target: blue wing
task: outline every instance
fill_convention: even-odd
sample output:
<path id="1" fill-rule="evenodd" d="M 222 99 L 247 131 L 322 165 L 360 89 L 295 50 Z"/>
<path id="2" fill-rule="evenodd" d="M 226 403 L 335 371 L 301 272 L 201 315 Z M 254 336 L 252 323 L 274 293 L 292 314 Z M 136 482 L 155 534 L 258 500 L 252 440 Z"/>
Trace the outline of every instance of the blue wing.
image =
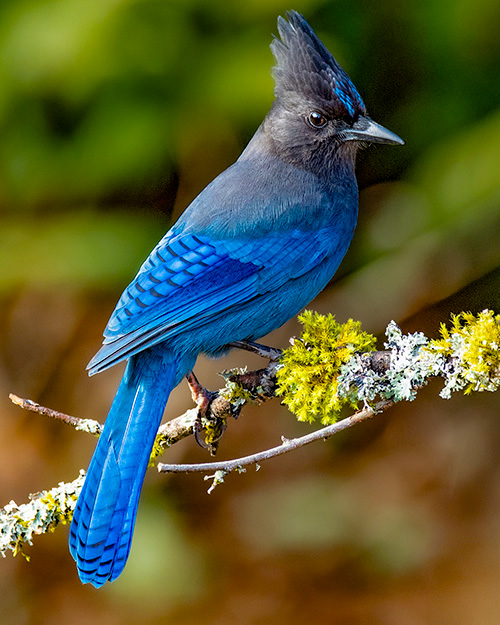
<path id="1" fill-rule="evenodd" d="M 332 233 L 330 227 L 314 232 L 304 232 L 298 229 L 261 238 L 221 240 L 212 240 L 205 235 L 197 236 L 190 233 L 177 234 L 171 231 L 159 242 L 121 297 L 104 332 L 104 345 L 88 365 L 89 372 L 93 374 L 182 331 L 191 330 L 207 322 L 207 318 L 214 317 L 239 303 L 253 300 L 256 296 L 276 289 L 286 281 L 304 274 L 319 263 L 332 248 Z"/>

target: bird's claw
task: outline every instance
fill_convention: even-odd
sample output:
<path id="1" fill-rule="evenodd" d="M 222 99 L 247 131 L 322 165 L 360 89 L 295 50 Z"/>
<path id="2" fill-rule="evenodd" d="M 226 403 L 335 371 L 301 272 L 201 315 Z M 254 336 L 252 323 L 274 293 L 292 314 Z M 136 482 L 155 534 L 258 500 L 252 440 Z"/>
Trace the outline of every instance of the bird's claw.
<path id="1" fill-rule="evenodd" d="M 198 445 L 209 451 L 211 455 L 215 455 L 219 441 L 225 429 L 225 424 L 215 423 L 211 426 L 204 428 L 202 420 L 209 417 L 207 416 L 212 401 L 218 394 L 210 391 L 201 385 L 192 371 L 186 376 L 191 392 L 192 398 L 197 407 L 197 414 L 193 429 L 193 434 Z M 204 429 L 206 433 L 205 437 L 202 434 Z"/>
<path id="2" fill-rule="evenodd" d="M 276 361 L 280 359 L 282 355 L 282 350 L 264 345 L 259 343 L 248 341 L 236 341 L 229 344 L 229 346 L 235 348 L 244 350 L 249 351 L 258 355 L 271 361 Z"/>

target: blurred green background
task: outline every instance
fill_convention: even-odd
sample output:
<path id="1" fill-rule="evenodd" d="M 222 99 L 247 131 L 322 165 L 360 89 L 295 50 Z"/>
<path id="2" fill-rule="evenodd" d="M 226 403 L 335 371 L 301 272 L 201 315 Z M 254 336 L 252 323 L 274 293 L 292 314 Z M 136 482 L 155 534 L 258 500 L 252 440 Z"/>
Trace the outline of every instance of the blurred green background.
<path id="1" fill-rule="evenodd" d="M 291 7 L 303 13 L 355 82 L 373 118 L 406 139 L 406 147 L 370 147 L 359 156 L 360 220 L 354 242 L 333 284 L 311 306 L 317 310 L 362 320 L 366 330 L 380 334 L 392 318 L 409 331 L 420 329 L 436 336 L 439 322 L 462 310 L 500 309 L 500 38 L 500 4 L 493 0 L 379 0 L 296 0 L 294 7 L 277 0 L 211 0 L 3 0 L 0 9 L 0 502 L 25 501 L 28 494 L 74 478 L 89 461 L 94 441 L 61 425 L 21 411 L 8 402 L 9 391 L 69 413 L 104 420 L 121 373 L 120 367 L 88 380 L 84 366 L 99 346 L 101 333 L 118 297 L 154 244 L 188 203 L 218 173 L 235 160 L 273 102 L 269 44 L 278 16 Z M 99 591 L 80 584 L 68 550 L 65 527 L 26 548 L 32 562 L 9 556 L 0 563 L 0 622 L 10 625 L 70 623 L 216 625 L 335 623 L 346 625 L 497 625 L 500 618 L 500 490 L 498 397 L 485 395 L 442 401 L 436 381 L 412 405 L 401 406 L 325 444 L 320 443 L 264 465 L 260 472 L 231 477 L 208 498 L 202 476 L 147 476 L 130 560 L 122 577 Z M 233 457 L 275 445 L 280 435 L 295 436 L 309 431 L 276 402 L 248 410 L 226 432 L 219 457 Z M 218 371 L 236 364 L 261 364 L 243 353 L 220 362 L 199 362 L 199 379 L 213 388 L 219 385 Z M 172 462 L 206 461 L 206 454 L 190 440 L 176 446 L 164 457 Z M 172 418 L 191 405 L 185 388 L 176 391 L 166 413 Z M 282 348 L 298 328 L 294 320 L 266 340 Z"/>

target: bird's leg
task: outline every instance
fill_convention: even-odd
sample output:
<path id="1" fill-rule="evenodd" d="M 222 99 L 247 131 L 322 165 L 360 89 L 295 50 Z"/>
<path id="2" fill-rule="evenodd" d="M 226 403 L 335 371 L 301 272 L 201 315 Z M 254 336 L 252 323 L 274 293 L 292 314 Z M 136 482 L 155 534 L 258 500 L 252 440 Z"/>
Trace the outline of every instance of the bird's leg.
<path id="1" fill-rule="evenodd" d="M 229 346 L 235 348 L 244 350 L 249 351 L 258 355 L 271 361 L 278 361 L 282 354 L 282 350 L 264 345 L 259 343 L 248 341 L 236 341 L 229 344 Z"/>
<path id="2" fill-rule="evenodd" d="M 201 385 L 195 376 L 194 372 L 190 372 L 186 377 L 188 383 L 191 391 L 192 398 L 197 407 L 197 414 L 193 429 L 194 436 L 197 443 L 202 447 L 209 450 L 211 455 L 215 455 L 217 444 L 225 428 L 210 428 L 210 430 L 216 430 L 216 432 L 209 432 L 206 440 L 202 435 L 203 426 L 202 419 L 206 416 L 211 403 L 218 394 L 210 391 Z"/>

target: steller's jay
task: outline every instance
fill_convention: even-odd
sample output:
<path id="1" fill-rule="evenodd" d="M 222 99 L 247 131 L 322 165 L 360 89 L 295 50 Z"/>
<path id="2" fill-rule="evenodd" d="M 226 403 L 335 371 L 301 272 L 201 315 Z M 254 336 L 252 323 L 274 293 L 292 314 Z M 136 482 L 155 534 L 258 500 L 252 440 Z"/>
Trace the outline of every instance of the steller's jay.
<path id="1" fill-rule="evenodd" d="M 88 365 L 90 376 L 126 359 L 126 370 L 109 413 L 78 500 L 70 530 L 70 550 L 82 581 L 98 587 L 119 577 L 129 554 L 140 492 L 152 447 L 170 392 L 193 368 L 199 353 L 217 356 L 228 351 L 230 343 L 255 341 L 293 317 L 328 284 L 349 247 L 357 219 L 358 192 L 355 174 L 355 156 L 360 143 L 403 144 L 398 136 L 372 121 L 356 88 L 301 15 L 293 11 L 278 19 L 279 38 L 270 44 L 274 55 L 275 100 L 265 119 L 238 160 L 200 193 L 151 253 L 121 297 L 104 332 L 104 345 Z"/>

